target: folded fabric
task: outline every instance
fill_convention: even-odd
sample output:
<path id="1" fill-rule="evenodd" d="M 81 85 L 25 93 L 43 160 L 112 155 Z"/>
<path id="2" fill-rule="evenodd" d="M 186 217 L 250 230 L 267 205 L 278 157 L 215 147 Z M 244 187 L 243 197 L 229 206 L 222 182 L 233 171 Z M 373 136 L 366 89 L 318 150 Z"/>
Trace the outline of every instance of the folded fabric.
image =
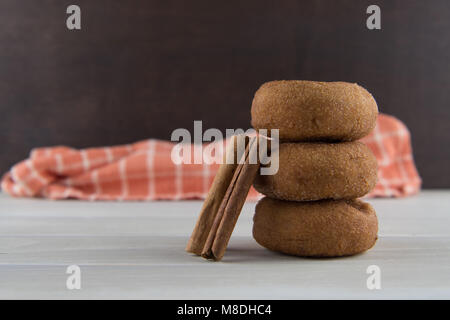
<path id="1" fill-rule="evenodd" d="M 17 163 L 3 176 L 1 186 L 4 191 L 13 196 L 42 197 L 57 199 L 71 198 L 93 200 L 160 200 L 200 199 L 205 197 L 212 182 L 219 164 L 185 164 L 175 165 L 171 159 L 171 153 L 174 143 L 152 139 L 131 144 L 111 147 L 91 148 L 79 150 L 62 146 L 32 149 L 29 159 Z M 421 180 L 415 167 L 412 154 L 409 131 L 403 123 L 393 117 L 380 114 L 374 131 L 362 140 L 374 152 L 379 164 L 378 183 L 368 197 L 401 197 L 416 193 L 420 190 Z M 247 199 L 256 200 L 262 196 L 252 188 Z"/>

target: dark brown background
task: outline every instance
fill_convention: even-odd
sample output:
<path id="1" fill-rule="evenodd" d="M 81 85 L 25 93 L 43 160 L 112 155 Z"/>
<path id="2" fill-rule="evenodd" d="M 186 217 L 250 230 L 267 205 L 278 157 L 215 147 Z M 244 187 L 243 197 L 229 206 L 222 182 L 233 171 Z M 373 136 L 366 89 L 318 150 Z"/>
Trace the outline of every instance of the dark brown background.
<path id="1" fill-rule="evenodd" d="M 254 91 L 265 81 L 279 79 L 339 80 L 357 82 L 369 89 L 378 101 L 380 111 L 394 115 L 404 121 L 411 129 L 415 158 L 426 187 L 450 187 L 450 128 L 450 0 L 330 1 L 211 1 L 121 1 L 1 0 L 0 7 L 0 139 L 2 150 L 0 157 L 0 171 L 4 172 L 15 162 L 24 158 L 32 147 L 59 144 L 81 147 L 125 143 L 150 137 L 169 139 L 172 130 L 179 127 L 192 128 L 194 120 L 203 120 L 205 128 L 248 128 L 250 119 L 249 109 Z M 82 31 L 68 31 L 65 25 L 66 7 L 70 4 L 79 4 L 82 10 Z M 367 5 L 377 3 L 382 9 L 382 31 L 368 31 L 365 25 Z"/>

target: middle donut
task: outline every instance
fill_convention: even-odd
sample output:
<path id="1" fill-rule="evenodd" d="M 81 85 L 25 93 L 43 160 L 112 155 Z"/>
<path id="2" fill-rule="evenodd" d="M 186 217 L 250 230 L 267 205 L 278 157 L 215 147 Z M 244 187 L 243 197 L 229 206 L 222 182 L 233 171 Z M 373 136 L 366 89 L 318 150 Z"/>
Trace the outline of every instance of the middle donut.
<path id="1" fill-rule="evenodd" d="M 375 186 L 377 179 L 377 160 L 369 148 L 364 144 L 358 141 L 352 142 L 330 143 L 281 143 L 278 150 L 271 151 L 278 153 L 279 169 L 275 175 L 259 175 L 254 182 L 255 189 L 261 193 L 269 197 L 282 200 L 301 201 L 310 201 L 324 199 L 352 199 L 364 196 Z M 276 159 L 276 155 L 272 155 L 272 159 Z"/>

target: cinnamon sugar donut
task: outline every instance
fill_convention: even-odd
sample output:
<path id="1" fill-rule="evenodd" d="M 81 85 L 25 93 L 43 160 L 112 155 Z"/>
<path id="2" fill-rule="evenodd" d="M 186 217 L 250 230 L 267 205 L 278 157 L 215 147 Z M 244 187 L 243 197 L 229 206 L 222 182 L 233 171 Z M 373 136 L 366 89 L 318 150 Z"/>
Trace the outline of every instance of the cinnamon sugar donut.
<path id="1" fill-rule="evenodd" d="M 300 201 L 305 201 L 325 199 L 351 199 L 360 197 L 366 194 L 375 186 L 377 179 L 377 160 L 369 148 L 363 143 L 357 141 L 353 142 L 331 143 L 280 143 L 278 152 L 279 168 L 277 173 L 273 175 L 258 175 L 253 183 L 256 190 L 270 197 L 283 200 Z M 277 155 L 272 155 L 273 160 Z"/>
<path id="2" fill-rule="evenodd" d="M 282 201 L 265 197 L 258 202 L 254 215 L 253 236 L 258 243 L 267 249 L 291 255 L 313 257 L 332 257 L 354 255 L 370 249 L 375 243 L 377 239 L 378 223 L 375 211 L 370 204 L 357 200 L 326 200 L 310 202 L 300 202 Z"/>
<path id="3" fill-rule="evenodd" d="M 359 85 L 345 82 L 324 82 L 289 80 L 265 82 L 256 92 L 251 106 L 252 126 L 256 129 L 280 129 L 280 139 L 286 141 L 352 141 L 364 137 L 374 128 L 378 111 L 376 102 L 370 93 Z"/>

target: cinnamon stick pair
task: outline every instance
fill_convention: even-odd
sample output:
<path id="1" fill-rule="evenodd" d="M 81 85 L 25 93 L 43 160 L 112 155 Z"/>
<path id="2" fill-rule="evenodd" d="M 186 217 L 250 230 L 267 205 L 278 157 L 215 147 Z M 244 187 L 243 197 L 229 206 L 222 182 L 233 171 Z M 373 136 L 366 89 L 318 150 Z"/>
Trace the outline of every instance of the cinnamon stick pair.
<path id="1" fill-rule="evenodd" d="M 251 186 L 259 168 L 259 160 L 255 163 L 251 163 L 250 159 L 257 160 L 258 141 L 258 137 L 250 137 L 244 153 L 238 163 L 230 164 L 223 163 L 220 167 L 205 201 L 193 232 L 186 248 L 186 251 L 200 255 L 205 258 L 218 261 L 222 259 L 230 238 Z M 243 137 L 236 137 L 230 142 L 233 148 L 227 148 L 226 156 L 229 157 L 229 153 L 234 152 L 235 140 Z"/>

